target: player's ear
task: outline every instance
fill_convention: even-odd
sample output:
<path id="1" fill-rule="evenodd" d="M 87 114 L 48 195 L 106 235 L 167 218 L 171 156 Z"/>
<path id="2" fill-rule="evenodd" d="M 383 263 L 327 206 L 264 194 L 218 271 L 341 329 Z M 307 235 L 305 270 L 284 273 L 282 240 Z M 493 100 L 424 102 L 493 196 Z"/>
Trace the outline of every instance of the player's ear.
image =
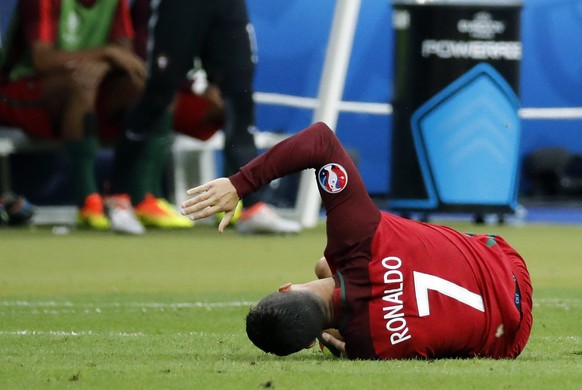
<path id="1" fill-rule="evenodd" d="M 315 267 L 315 273 L 319 280 L 320 279 L 326 278 L 332 276 L 332 273 L 328 263 L 325 257 L 322 257 L 316 262 Z"/>
<path id="2" fill-rule="evenodd" d="M 291 291 L 291 289 L 292 283 L 285 283 L 285 284 L 279 287 L 278 291 L 281 292 L 287 292 Z"/>

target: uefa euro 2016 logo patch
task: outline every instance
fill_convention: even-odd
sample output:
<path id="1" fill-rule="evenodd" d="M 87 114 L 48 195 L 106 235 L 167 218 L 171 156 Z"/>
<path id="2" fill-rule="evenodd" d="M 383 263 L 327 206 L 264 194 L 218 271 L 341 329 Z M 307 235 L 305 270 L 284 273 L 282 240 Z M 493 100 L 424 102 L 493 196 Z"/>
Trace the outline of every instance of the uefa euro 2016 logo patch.
<path id="1" fill-rule="evenodd" d="M 318 175 L 318 181 L 320 186 L 327 192 L 332 194 L 341 192 L 347 185 L 348 180 L 348 176 L 346 170 L 340 165 L 335 163 L 331 163 L 324 166 L 319 170 Z"/>

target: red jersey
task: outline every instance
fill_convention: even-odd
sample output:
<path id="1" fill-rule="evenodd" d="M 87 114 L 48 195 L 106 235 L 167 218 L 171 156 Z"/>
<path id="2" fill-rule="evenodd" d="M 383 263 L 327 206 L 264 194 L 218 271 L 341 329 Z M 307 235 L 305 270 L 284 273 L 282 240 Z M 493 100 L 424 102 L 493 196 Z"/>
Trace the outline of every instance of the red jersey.
<path id="1" fill-rule="evenodd" d="M 20 0 L 16 10 L 17 16 L 13 19 L 17 21 L 15 28 L 14 35 L 10 42 L 6 61 L 2 66 L 2 74 L 0 78 L 13 81 L 32 75 L 32 67 L 28 52 L 33 42 L 38 41 L 54 44 L 56 48 L 60 48 L 59 41 L 61 40 L 60 31 L 62 24 L 62 6 L 63 0 Z M 114 42 L 124 38 L 133 39 L 134 32 L 129 9 L 128 0 L 66 0 L 76 2 L 89 9 L 98 1 L 109 1 L 115 9 L 107 34 L 107 42 Z M 109 16 L 102 15 L 100 23 L 107 23 Z M 93 18 L 99 18 L 99 15 L 94 15 Z M 71 23 L 82 23 L 82 20 Z M 16 70 L 17 74 L 10 74 Z M 26 68 L 22 70 L 14 68 Z M 86 48 L 92 47 L 88 44 Z"/>
<path id="2" fill-rule="evenodd" d="M 360 266 L 368 270 L 366 277 L 352 276 L 353 266 L 338 271 L 337 279 L 342 293 L 336 298 L 336 305 L 346 313 L 345 323 L 340 331 L 345 338 L 350 357 L 367 358 L 376 357 L 384 359 L 421 357 L 428 358 L 486 356 L 495 358 L 516 356 L 513 347 L 521 318 L 520 302 L 515 301 L 517 289 L 513 271 L 515 261 L 522 262 L 521 258 L 500 238 L 486 235 L 470 236 L 445 227 L 420 223 L 384 213 L 372 242 L 371 259 Z"/>
<path id="3" fill-rule="evenodd" d="M 20 0 L 20 9 L 21 15 L 27 15 L 21 20 L 24 24 L 25 38 L 29 44 L 35 41 L 42 41 L 52 43 L 56 43 L 58 39 L 59 25 L 61 18 L 61 10 L 62 0 Z M 134 33 L 129 9 L 128 0 L 112 0 L 118 3 L 116 7 L 115 16 L 111 25 L 109 37 L 109 41 L 113 42 L 123 38 L 133 38 Z M 79 3 L 88 8 L 98 1 L 104 0 L 75 0 Z"/>
<path id="4" fill-rule="evenodd" d="M 241 197 L 278 177 L 307 168 L 314 168 L 327 218 L 327 245 L 324 252 L 337 284 L 334 294 L 335 318 L 339 320 L 338 328 L 346 343 L 346 352 L 349 358 L 374 359 L 465 357 L 481 356 L 497 358 L 516 357 L 525 346 L 531 329 L 531 283 L 523 259 L 500 237 L 484 235 L 472 236 L 441 226 L 416 222 L 379 211 L 368 195 L 357 169 L 331 130 L 325 124 L 317 123 L 272 148 L 243 168 L 230 179 Z"/>

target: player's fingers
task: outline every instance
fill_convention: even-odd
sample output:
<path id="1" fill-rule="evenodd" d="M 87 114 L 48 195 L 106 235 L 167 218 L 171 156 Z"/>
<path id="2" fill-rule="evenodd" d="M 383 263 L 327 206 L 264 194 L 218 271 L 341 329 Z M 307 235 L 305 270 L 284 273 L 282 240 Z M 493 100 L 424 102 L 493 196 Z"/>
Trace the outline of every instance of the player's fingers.
<path id="1" fill-rule="evenodd" d="M 189 208 L 193 211 L 197 211 L 204 208 L 209 206 L 215 203 L 212 197 L 212 194 L 208 192 L 200 192 L 202 193 L 197 193 L 197 195 L 193 197 L 182 202 L 181 207 L 184 209 Z"/>
<path id="2" fill-rule="evenodd" d="M 340 356 L 345 357 L 347 356 L 345 350 L 345 342 L 342 341 L 338 339 L 330 334 L 326 332 L 322 332 L 321 336 L 325 343 L 331 346 L 340 352 Z"/>
<path id="3" fill-rule="evenodd" d="M 214 204 L 215 202 L 211 199 L 209 199 L 204 201 L 200 202 L 188 207 L 183 207 L 182 212 L 183 215 L 188 216 L 195 220 L 205 218 L 223 210 L 219 206 Z"/>
<path id="4" fill-rule="evenodd" d="M 195 205 L 195 204 L 208 199 L 208 198 L 212 195 L 207 192 L 201 192 L 203 193 L 198 193 L 194 194 L 191 198 L 186 199 L 182 204 L 182 207 L 187 207 Z"/>
<path id="5" fill-rule="evenodd" d="M 196 204 L 197 202 L 198 201 L 194 198 L 190 198 L 182 202 L 180 206 L 182 209 L 186 209 Z"/>
<path id="6" fill-rule="evenodd" d="M 186 193 L 186 194 L 191 196 L 194 195 L 208 191 L 209 187 L 209 185 L 208 184 L 204 184 L 187 190 Z"/>
<path id="7" fill-rule="evenodd" d="M 193 220 L 197 220 L 209 217 L 219 212 L 220 210 L 218 206 L 211 206 L 205 208 L 201 210 L 189 212 L 187 210 L 183 210 L 182 213 L 183 215 L 188 217 Z"/>
<path id="8" fill-rule="evenodd" d="M 228 226 L 234 215 L 235 211 L 236 210 L 231 210 L 233 211 L 226 212 L 223 217 L 219 224 L 219 225 L 218 229 L 220 233 L 223 233 L 225 228 Z"/>

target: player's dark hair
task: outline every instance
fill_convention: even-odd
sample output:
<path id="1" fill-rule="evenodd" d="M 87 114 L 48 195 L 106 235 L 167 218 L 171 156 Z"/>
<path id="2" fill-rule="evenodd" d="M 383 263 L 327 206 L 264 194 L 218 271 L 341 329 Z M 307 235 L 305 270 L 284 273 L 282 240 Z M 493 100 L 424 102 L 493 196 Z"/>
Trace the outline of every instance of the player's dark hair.
<path id="1" fill-rule="evenodd" d="M 246 319 L 246 330 L 249 338 L 255 346 L 268 353 L 272 353 L 279 356 L 285 356 L 299 351 L 305 348 L 318 337 L 324 328 L 325 322 L 322 305 L 314 294 L 306 291 L 289 291 L 287 292 L 276 292 L 262 299 L 255 307 L 251 309 Z"/>

